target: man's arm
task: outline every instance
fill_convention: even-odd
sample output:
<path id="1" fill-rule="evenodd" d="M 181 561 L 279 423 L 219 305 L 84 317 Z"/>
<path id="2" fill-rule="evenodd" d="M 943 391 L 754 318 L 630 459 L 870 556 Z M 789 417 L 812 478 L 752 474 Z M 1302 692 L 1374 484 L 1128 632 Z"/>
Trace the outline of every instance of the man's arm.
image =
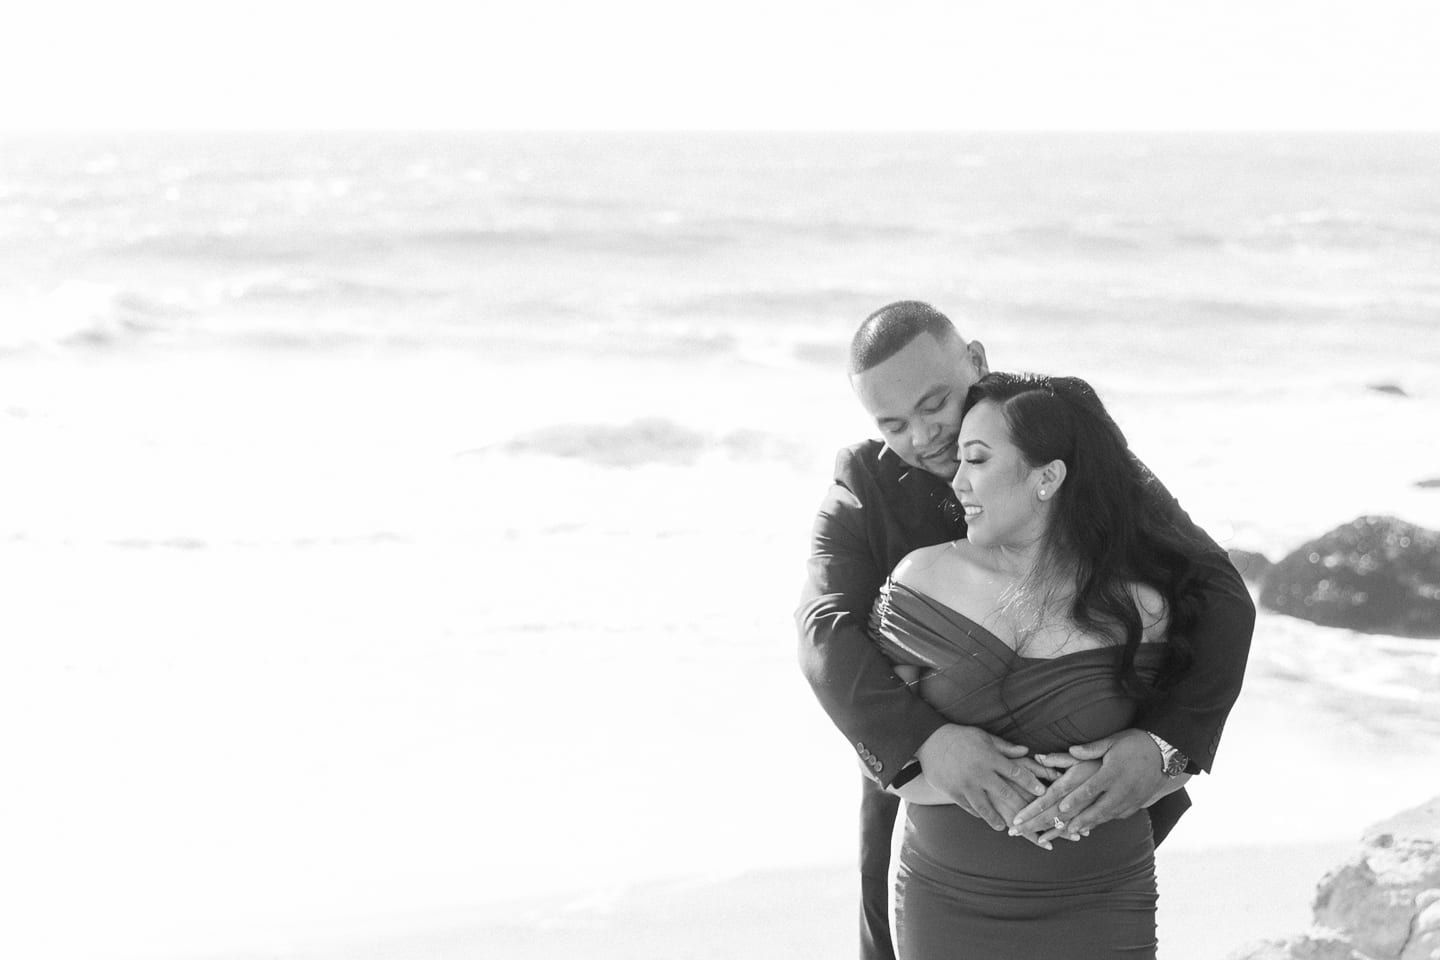
<path id="1" fill-rule="evenodd" d="M 1185 673 L 1160 701 L 1147 709 L 1137 726 L 1158 736 L 1176 747 L 1190 759 L 1189 773 L 1211 770 L 1226 719 L 1241 690 L 1257 613 L 1249 591 L 1223 549 L 1189 517 L 1169 491 L 1143 464 L 1139 464 L 1146 481 L 1148 504 L 1157 514 L 1196 545 L 1189 558 L 1196 566 L 1197 589 L 1202 599 L 1201 612 L 1188 638 L 1194 660 Z"/>
<path id="2" fill-rule="evenodd" d="M 796 613 L 801 669 L 824 710 L 858 753 L 873 778 L 886 787 L 922 745 L 946 720 L 895 675 L 892 665 L 870 639 L 867 628 L 870 609 L 889 571 L 882 570 L 868 543 L 862 500 L 844 484 L 836 482 L 827 494 L 815 521 L 801 605 Z"/>
<path id="3" fill-rule="evenodd" d="M 801 668 L 822 706 L 853 747 L 871 777 L 885 787 L 916 756 L 924 763 L 926 778 L 956 802 L 1000 830 L 1032 797 L 1044 791 L 1038 778 L 1017 760 L 1028 752 L 977 729 L 951 724 L 896 676 L 890 662 L 872 642 L 867 629 L 870 608 L 886 576 L 869 543 L 862 498 L 844 478 L 855 469 L 842 452 L 836 478 L 817 516 L 802 603 L 796 614 Z"/>
<path id="4" fill-rule="evenodd" d="M 1176 747 L 1190 759 L 1190 772 L 1211 771 L 1225 722 L 1241 690 L 1256 618 L 1255 608 L 1247 587 L 1222 550 L 1197 530 L 1214 552 L 1194 558 L 1200 570 L 1199 587 L 1204 606 L 1189 639 L 1194 661 L 1182 677 L 1163 699 L 1148 710 L 1137 724 Z"/>

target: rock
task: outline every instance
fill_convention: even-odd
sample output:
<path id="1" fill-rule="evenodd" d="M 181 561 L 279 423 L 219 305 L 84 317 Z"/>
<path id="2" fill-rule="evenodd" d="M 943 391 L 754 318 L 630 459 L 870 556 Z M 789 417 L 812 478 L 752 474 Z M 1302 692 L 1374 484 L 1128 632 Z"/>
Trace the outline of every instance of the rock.
<path id="1" fill-rule="evenodd" d="M 1262 553 L 1238 549 L 1231 549 L 1227 551 L 1231 561 L 1246 583 L 1256 586 L 1263 584 L 1264 578 L 1273 565 Z"/>
<path id="2" fill-rule="evenodd" d="M 1391 383 L 1375 383 L 1367 385 L 1367 388 L 1373 391 L 1381 393 L 1403 397 L 1408 397 L 1408 394 L 1398 385 Z"/>
<path id="3" fill-rule="evenodd" d="M 1317 892 L 1314 915 L 1316 924 L 1346 932 L 1347 939 L 1365 954 L 1402 960 L 1440 960 L 1440 952 L 1424 948 L 1417 936 L 1422 912 L 1431 926 L 1431 947 L 1439 946 L 1432 934 L 1440 933 L 1433 921 L 1440 920 L 1440 911 L 1434 910 L 1434 901 L 1440 897 L 1440 796 L 1419 807 L 1405 812 L 1368 830 L 1359 857 L 1326 875 Z"/>
<path id="4" fill-rule="evenodd" d="M 1428 890 L 1419 897 L 1416 904 L 1421 907 L 1408 945 L 1402 956 L 1402 960 L 1423 960 L 1440 957 L 1440 890 Z"/>
<path id="5" fill-rule="evenodd" d="M 1440 533 L 1391 517 L 1363 516 L 1307 543 L 1277 563 L 1267 574 L 1260 597 L 1262 607 L 1324 625 L 1412 637 L 1440 637 Z"/>
<path id="6" fill-rule="evenodd" d="M 1345 939 L 1321 934 L 1316 936 L 1303 936 L 1281 940 L 1271 940 L 1231 953 L 1226 960 L 1370 960 L 1357 951 Z"/>
<path id="7" fill-rule="evenodd" d="M 1440 796 L 1367 830 L 1359 854 L 1322 878 L 1314 902 L 1314 927 L 1302 936 L 1264 942 L 1232 954 L 1230 960 L 1440 960 Z"/>

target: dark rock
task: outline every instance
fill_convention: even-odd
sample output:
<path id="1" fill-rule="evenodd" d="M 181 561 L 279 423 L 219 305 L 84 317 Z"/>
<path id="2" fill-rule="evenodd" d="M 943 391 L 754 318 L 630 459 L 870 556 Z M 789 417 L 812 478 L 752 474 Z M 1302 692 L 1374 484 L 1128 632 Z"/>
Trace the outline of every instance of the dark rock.
<path id="1" fill-rule="evenodd" d="M 1273 565 L 1264 555 L 1257 552 L 1238 549 L 1228 549 L 1229 559 L 1246 583 L 1257 586 L 1263 584 L 1264 578 Z"/>
<path id="2" fill-rule="evenodd" d="M 1391 383 L 1377 383 L 1367 385 L 1370 390 L 1381 393 L 1403 397 L 1408 397 L 1408 394 L 1398 385 Z"/>
<path id="3" fill-rule="evenodd" d="M 1364 516 L 1344 525 L 1299 548 L 1276 564 L 1268 573 L 1259 599 L 1262 607 L 1324 625 L 1412 637 L 1440 637 L 1440 534 L 1391 517 Z"/>

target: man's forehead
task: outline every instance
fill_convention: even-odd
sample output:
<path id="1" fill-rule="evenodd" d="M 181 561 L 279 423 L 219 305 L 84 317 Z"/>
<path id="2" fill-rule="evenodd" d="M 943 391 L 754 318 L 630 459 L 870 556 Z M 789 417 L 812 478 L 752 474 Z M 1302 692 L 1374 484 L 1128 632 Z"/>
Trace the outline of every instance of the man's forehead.
<path id="1" fill-rule="evenodd" d="M 927 334 L 921 334 L 891 355 L 851 377 L 879 380 L 915 379 L 942 375 L 948 371 L 952 372 L 962 363 L 965 349 L 957 344 L 943 344 Z"/>
<path id="2" fill-rule="evenodd" d="M 912 370 L 900 371 L 880 371 L 878 367 L 853 376 L 852 382 L 863 404 L 877 417 L 905 414 L 928 399 L 950 387 L 948 379 L 935 373 Z"/>

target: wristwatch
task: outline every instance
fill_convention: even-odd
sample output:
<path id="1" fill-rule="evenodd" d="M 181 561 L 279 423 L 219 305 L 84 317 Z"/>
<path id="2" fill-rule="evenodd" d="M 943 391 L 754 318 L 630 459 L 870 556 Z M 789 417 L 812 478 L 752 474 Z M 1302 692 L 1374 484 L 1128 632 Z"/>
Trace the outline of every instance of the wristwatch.
<path id="1" fill-rule="evenodd" d="M 1149 736 L 1161 751 L 1162 771 L 1166 777 L 1173 778 L 1185 772 L 1189 763 L 1189 758 L 1182 752 L 1154 733 L 1146 731 Z"/>
<path id="2" fill-rule="evenodd" d="M 923 772 L 918 759 L 913 759 L 902 768 L 893 779 L 890 785 L 891 789 L 898 789 L 917 777 Z"/>

